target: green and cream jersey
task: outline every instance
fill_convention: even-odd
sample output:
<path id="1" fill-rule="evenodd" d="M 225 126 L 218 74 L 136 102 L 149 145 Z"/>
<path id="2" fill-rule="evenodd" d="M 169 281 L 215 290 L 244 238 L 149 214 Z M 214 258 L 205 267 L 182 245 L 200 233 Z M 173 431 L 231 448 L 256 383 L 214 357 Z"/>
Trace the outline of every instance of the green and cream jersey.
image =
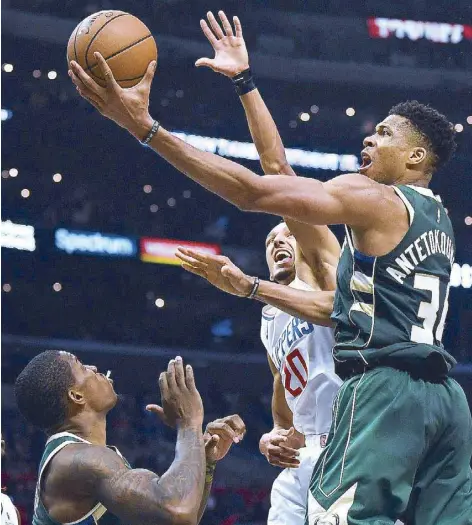
<path id="1" fill-rule="evenodd" d="M 40 464 L 34 504 L 34 512 L 32 525 L 123 525 L 119 519 L 108 511 L 100 502 L 97 502 L 93 508 L 88 513 L 78 520 L 65 524 L 61 524 L 50 517 L 40 498 L 41 483 L 43 474 L 51 459 L 61 450 L 67 446 L 72 446 L 75 444 L 91 443 L 69 432 L 61 432 L 50 437 L 47 442 Z M 128 468 L 131 468 L 126 460 L 115 447 L 108 447 L 113 450 L 121 457 Z"/>
<path id="2" fill-rule="evenodd" d="M 388 254 L 379 257 L 365 256 L 354 247 L 352 233 L 348 227 L 337 271 L 337 288 L 332 318 L 336 322 L 334 356 L 341 375 L 347 375 L 352 368 L 380 366 L 384 363 L 394 367 L 420 361 L 433 355 L 443 374 L 447 373 L 456 361 L 445 351 L 441 342 L 448 306 L 450 274 L 455 254 L 454 234 L 450 220 L 439 198 L 428 189 L 412 186 L 396 186 L 395 191 L 402 200 L 409 214 L 409 229 L 397 247 Z"/>

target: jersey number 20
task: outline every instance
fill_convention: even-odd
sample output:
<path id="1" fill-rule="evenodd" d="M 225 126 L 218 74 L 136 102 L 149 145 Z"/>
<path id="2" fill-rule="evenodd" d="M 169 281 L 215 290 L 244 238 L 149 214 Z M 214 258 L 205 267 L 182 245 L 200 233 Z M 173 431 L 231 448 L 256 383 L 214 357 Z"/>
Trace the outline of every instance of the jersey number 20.
<path id="1" fill-rule="evenodd" d="M 424 274 L 415 274 L 414 281 L 414 288 L 418 290 L 425 290 L 431 292 L 431 302 L 421 301 L 418 312 L 418 318 L 423 319 L 422 326 L 412 326 L 411 335 L 411 341 L 418 343 L 423 343 L 432 345 L 440 343 L 442 338 L 448 306 L 449 285 L 444 300 L 440 319 L 435 331 L 434 329 L 437 322 L 440 306 L 440 281 L 438 277 Z"/>
<path id="2" fill-rule="evenodd" d="M 284 367 L 284 374 L 285 378 L 284 383 L 285 388 L 292 396 L 296 397 L 300 395 L 307 384 L 308 370 L 306 363 L 299 349 L 297 347 L 287 355 Z M 292 375 L 294 375 L 298 380 L 301 386 L 294 388 L 292 386 Z"/>

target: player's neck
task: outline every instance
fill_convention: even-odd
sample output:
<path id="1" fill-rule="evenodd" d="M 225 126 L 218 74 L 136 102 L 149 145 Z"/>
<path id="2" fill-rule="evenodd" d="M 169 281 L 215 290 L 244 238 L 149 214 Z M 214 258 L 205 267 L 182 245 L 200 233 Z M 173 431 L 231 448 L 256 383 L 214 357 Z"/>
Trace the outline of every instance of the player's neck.
<path id="1" fill-rule="evenodd" d="M 106 445 L 106 414 L 102 414 L 91 412 L 84 412 L 70 419 L 66 424 L 61 427 L 60 432 L 68 432 L 78 436 L 94 444 L 104 446 Z"/>
<path id="2" fill-rule="evenodd" d="M 419 187 L 428 188 L 431 180 L 431 175 L 426 174 L 421 172 L 421 173 L 412 170 L 408 170 L 402 177 L 395 181 L 393 185 L 411 185 Z"/>

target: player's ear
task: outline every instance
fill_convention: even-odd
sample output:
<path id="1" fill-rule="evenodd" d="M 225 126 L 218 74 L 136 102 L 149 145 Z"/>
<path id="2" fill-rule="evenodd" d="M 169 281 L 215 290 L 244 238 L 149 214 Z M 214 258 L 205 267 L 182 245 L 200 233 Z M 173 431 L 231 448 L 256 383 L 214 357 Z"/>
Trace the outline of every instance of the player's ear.
<path id="1" fill-rule="evenodd" d="M 422 162 L 426 159 L 427 153 L 426 149 L 422 147 L 416 147 L 410 151 L 408 158 L 409 163 L 412 164 L 416 165 L 421 163 Z"/>
<path id="2" fill-rule="evenodd" d="M 78 390 L 74 388 L 70 388 L 68 392 L 68 399 L 74 403 L 74 404 L 81 405 L 85 404 L 85 398 L 83 394 Z"/>

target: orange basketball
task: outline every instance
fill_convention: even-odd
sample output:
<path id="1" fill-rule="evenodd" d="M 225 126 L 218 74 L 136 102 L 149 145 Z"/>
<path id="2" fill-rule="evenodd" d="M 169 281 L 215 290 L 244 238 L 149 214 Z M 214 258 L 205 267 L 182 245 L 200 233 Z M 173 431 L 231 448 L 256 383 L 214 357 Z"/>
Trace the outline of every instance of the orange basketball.
<path id="1" fill-rule="evenodd" d="M 104 86 L 104 79 L 93 52 L 100 52 L 107 62 L 111 69 L 117 82 L 124 88 L 136 85 L 143 77 L 150 62 L 157 59 L 157 47 L 154 39 L 149 29 L 142 21 L 130 14 L 120 11 L 111 10 L 97 12 L 84 19 L 74 30 L 69 40 L 67 48 L 67 61 L 75 60 L 100 85 Z"/>

